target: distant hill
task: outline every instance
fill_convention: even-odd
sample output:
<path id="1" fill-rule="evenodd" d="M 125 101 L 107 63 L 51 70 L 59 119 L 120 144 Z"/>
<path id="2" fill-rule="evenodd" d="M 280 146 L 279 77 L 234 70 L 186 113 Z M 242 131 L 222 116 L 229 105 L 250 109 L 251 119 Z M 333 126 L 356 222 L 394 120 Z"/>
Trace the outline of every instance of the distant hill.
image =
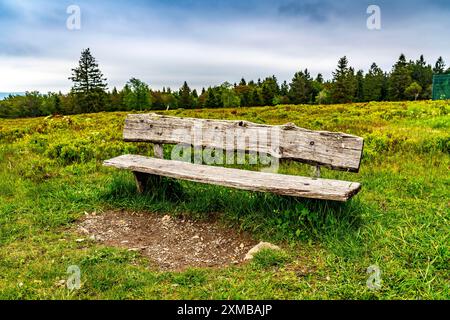
<path id="1" fill-rule="evenodd" d="M 0 92 L 0 100 L 2 100 L 10 95 L 24 95 L 24 93 L 20 92 Z"/>

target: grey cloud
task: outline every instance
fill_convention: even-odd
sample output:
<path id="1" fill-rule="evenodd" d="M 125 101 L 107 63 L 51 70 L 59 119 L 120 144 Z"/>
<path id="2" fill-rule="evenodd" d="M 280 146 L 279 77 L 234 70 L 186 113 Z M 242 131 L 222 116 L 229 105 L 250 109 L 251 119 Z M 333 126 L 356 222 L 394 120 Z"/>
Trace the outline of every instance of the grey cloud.
<path id="1" fill-rule="evenodd" d="M 331 4 L 329 1 L 309 1 L 311 2 L 299 1 L 285 3 L 279 6 L 278 11 L 281 15 L 292 16 L 298 16 L 307 18 L 312 21 L 319 22 L 323 22 L 327 21 L 336 9 Z"/>

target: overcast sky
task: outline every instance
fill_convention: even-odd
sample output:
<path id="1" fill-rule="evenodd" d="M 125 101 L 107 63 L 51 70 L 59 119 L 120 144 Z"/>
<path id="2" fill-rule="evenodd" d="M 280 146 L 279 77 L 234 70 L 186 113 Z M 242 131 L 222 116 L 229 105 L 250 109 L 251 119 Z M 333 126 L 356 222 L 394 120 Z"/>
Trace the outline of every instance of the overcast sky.
<path id="1" fill-rule="evenodd" d="M 89 47 L 98 61 L 101 69 L 107 78 L 111 89 L 114 85 L 121 88 L 129 78 L 135 77 L 145 81 L 153 88 L 169 86 L 177 90 L 185 79 L 192 87 L 199 88 L 224 82 L 238 82 L 241 77 L 254 80 L 273 74 L 280 80 L 290 80 L 297 70 L 308 68 L 314 76 L 320 71 L 328 79 L 340 56 L 347 55 L 354 68 L 367 70 L 374 60 L 384 69 L 389 70 L 402 51 L 410 59 L 417 59 L 422 52 L 432 65 L 441 54 L 450 63 L 450 0 L 407 1 L 391 0 L 376 1 L 354 0 L 239 0 L 168 0 L 164 1 L 122 0 L 71 0 L 0 0 L 0 92 L 47 91 L 68 91 L 71 85 L 68 79 L 72 68 L 76 66 L 81 50 Z M 74 4 L 81 8 L 81 30 L 71 30 L 66 28 L 67 7 Z M 381 30 L 368 30 L 366 21 L 369 16 L 366 11 L 371 4 L 381 7 Z"/>

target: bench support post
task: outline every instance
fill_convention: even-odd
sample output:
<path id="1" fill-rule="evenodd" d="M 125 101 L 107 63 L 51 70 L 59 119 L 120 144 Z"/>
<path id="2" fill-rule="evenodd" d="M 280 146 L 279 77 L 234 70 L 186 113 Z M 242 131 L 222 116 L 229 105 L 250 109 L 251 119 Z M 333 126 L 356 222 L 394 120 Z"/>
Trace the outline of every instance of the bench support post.
<path id="1" fill-rule="evenodd" d="M 150 175 L 145 173 L 137 172 L 133 171 L 138 192 L 139 193 L 141 194 L 145 192 L 148 180 Z"/>
<path id="2" fill-rule="evenodd" d="M 154 175 L 151 174 L 134 171 L 133 172 L 138 192 L 138 193 L 142 194 L 142 193 L 146 192 L 147 184 L 148 186 L 149 182 L 155 184 L 159 184 L 161 181 L 161 177 Z M 155 158 L 163 159 L 164 158 L 164 154 L 163 145 L 161 144 L 154 144 L 154 152 Z"/>

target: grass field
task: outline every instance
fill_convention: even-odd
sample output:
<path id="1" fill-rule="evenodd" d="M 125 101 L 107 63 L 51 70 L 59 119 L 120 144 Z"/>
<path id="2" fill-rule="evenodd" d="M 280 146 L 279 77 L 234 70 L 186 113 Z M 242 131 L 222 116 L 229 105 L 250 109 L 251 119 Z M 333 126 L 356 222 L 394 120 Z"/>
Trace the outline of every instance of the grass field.
<path id="1" fill-rule="evenodd" d="M 450 299 L 450 102 L 424 102 L 379 103 L 321 106 L 288 106 L 230 109 L 179 110 L 164 112 L 171 115 L 223 119 L 244 119 L 259 123 L 278 124 L 292 122 L 301 127 L 350 133 L 365 137 L 365 151 L 360 173 L 354 174 L 324 170 L 323 177 L 362 182 L 362 192 L 347 204 L 286 198 L 267 194 L 259 194 L 186 182 L 181 183 L 183 196 L 175 197 L 170 194 L 136 195 L 132 174 L 102 167 L 103 160 L 126 153 L 151 155 L 151 146 L 121 142 L 121 135 L 126 113 L 106 113 L 54 118 L 0 120 L 0 299 Z M 269 241 L 284 247 L 284 253 L 263 252 L 252 263 L 221 269 L 190 269 L 184 272 L 161 272 L 149 266 L 149 262 L 134 252 L 101 246 L 93 241 L 76 242 L 77 234 L 68 231 L 85 212 L 101 211 L 123 209 L 189 217 L 193 219 L 208 219 L 211 213 L 220 213 L 220 224 L 249 232 L 255 239 Z M 69 265 L 79 265 L 82 271 L 82 288 L 72 291 L 54 284 L 68 277 L 66 272 Z M 370 265 L 379 265 L 382 281 L 380 290 L 370 290 L 366 283 L 370 275 L 366 271 Z M 309 166 L 293 163 L 282 163 L 281 173 L 311 175 Z"/>

